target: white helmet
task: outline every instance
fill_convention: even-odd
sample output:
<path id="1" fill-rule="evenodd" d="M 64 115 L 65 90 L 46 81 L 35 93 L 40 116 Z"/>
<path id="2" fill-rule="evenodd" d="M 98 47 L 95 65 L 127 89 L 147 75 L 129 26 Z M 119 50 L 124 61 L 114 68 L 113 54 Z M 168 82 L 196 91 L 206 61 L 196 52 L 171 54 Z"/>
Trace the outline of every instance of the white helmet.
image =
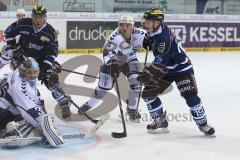
<path id="1" fill-rule="evenodd" d="M 118 22 L 118 24 L 126 23 L 127 24 L 132 24 L 130 25 L 134 26 L 134 18 L 130 15 L 124 15 L 122 16 L 121 16 Z"/>
<path id="2" fill-rule="evenodd" d="M 16 15 L 25 15 L 26 17 L 26 11 L 23 9 L 18 9 Z"/>

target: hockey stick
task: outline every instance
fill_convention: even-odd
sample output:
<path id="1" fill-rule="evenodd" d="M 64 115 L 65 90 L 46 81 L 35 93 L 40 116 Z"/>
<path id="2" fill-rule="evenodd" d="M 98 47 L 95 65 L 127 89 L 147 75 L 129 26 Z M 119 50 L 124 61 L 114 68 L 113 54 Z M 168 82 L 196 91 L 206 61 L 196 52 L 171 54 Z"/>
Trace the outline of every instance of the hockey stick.
<path id="1" fill-rule="evenodd" d="M 127 136 L 126 126 L 123 112 L 122 107 L 121 98 L 119 88 L 118 82 L 116 77 L 115 79 L 116 84 L 116 88 L 118 99 L 120 111 L 122 122 L 123 128 L 123 132 L 121 133 L 116 132 L 112 132 L 112 134 L 111 134 L 113 138 L 122 138 Z"/>
<path id="2" fill-rule="evenodd" d="M 142 88 L 143 84 L 141 82 L 140 90 L 137 103 L 137 109 L 139 106 L 139 104 L 142 92 Z M 144 64 L 143 70 L 144 72 L 144 69 L 146 66 L 148 56 L 148 52 L 149 52 L 147 48 L 146 52 Z"/>
<path id="3" fill-rule="evenodd" d="M 104 123 L 107 119 L 109 119 L 110 116 L 107 114 L 100 117 L 101 118 L 97 120 L 92 118 L 85 113 L 83 113 L 84 116 L 93 123 L 95 123 L 95 125 L 91 130 L 90 132 L 93 133 L 95 133 Z M 70 102 L 79 110 L 80 108 L 75 102 L 70 99 Z"/>
<path id="4" fill-rule="evenodd" d="M 97 130 L 110 116 L 106 114 L 107 115 L 104 115 L 98 120 L 92 118 L 85 113 L 83 113 L 84 116 L 93 123 L 95 123 L 95 127 L 94 128 L 96 129 L 92 129 L 92 131 L 95 130 Z M 70 102 L 79 110 L 80 108 L 71 98 L 70 96 L 63 93 L 64 97 L 67 97 L 69 101 Z M 59 90 L 61 89 L 57 88 L 55 89 Z"/>
<path id="5" fill-rule="evenodd" d="M 109 115 L 104 115 L 98 120 L 92 118 L 85 113 L 83 113 L 84 116 L 92 122 L 96 124 L 94 128 L 93 127 L 92 132 L 96 131 L 109 117 Z M 94 78 L 99 78 L 94 76 L 81 73 L 68 70 L 62 69 L 60 70 L 62 70 L 70 72 L 79 74 L 87 76 Z M 66 97 L 69 97 L 69 101 L 79 110 L 80 108 L 71 98 L 71 97 L 64 94 L 62 94 Z M 27 60 L 27 57 L 23 55 L 22 54 L 23 59 L 26 63 Z M 60 90 L 58 87 L 55 89 Z"/>
<path id="6" fill-rule="evenodd" d="M 93 78 L 99 79 L 99 77 L 98 77 L 91 75 L 78 72 L 74 71 L 73 71 L 66 69 L 61 68 L 62 71 L 73 73 L 81 75 L 86 76 Z"/>
<path id="7" fill-rule="evenodd" d="M 92 122 L 96 124 L 97 122 L 98 124 L 99 120 L 94 119 L 89 116 L 85 113 L 83 113 L 84 116 Z M 80 108 L 74 101 L 70 99 L 69 101 L 79 110 Z"/>

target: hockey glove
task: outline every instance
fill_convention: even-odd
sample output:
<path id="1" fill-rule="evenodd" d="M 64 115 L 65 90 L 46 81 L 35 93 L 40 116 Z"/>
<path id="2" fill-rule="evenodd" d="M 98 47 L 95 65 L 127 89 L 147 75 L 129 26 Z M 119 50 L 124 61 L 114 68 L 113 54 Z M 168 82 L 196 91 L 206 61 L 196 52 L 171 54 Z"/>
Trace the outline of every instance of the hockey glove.
<path id="1" fill-rule="evenodd" d="M 109 64 L 110 70 L 110 74 L 113 79 L 115 79 L 119 77 L 120 71 L 120 67 L 118 62 L 116 61 L 118 60 L 112 59 L 109 61 L 110 66 Z"/>
<path id="2" fill-rule="evenodd" d="M 142 83 L 146 83 L 152 80 L 153 81 L 158 81 L 164 76 L 168 73 L 168 70 L 164 65 L 152 63 L 151 65 L 144 68 L 144 72 L 142 74 L 137 77 L 137 80 Z"/>
<path id="3" fill-rule="evenodd" d="M 23 63 L 24 59 L 23 57 L 25 52 L 21 46 L 19 44 L 18 46 L 12 47 L 11 51 L 12 49 L 13 59 L 18 63 L 16 64 L 20 64 Z"/>
<path id="4" fill-rule="evenodd" d="M 143 47 L 147 50 L 151 51 L 152 50 L 152 46 L 153 42 L 152 41 L 149 37 L 147 33 L 146 33 L 144 38 L 143 41 Z"/>
<path id="5" fill-rule="evenodd" d="M 143 72 L 137 77 L 137 80 L 142 83 L 146 83 L 149 82 L 152 77 L 153 76 L 149 73 L 148 69 L 148 65 L 147 67 L 145 67 Z"/>
<path id="6" fill-rule="evenodd" d="M 43 80 L 47 80 L 48 81 L 51 75 L 52 71 L 52 66 L 49 65 L 44 63 L 41 68 L 39 76 L 39 79 L 42 80 L 42 84 L 43 82 Z"/>
<path id="7" fill-rule="evenodd" d="M 60 73 L 62 68 L 62 66 L 56 61 L 54 61 L 54 64 L 52 70 L 56 72 L 56 73 Z"/>

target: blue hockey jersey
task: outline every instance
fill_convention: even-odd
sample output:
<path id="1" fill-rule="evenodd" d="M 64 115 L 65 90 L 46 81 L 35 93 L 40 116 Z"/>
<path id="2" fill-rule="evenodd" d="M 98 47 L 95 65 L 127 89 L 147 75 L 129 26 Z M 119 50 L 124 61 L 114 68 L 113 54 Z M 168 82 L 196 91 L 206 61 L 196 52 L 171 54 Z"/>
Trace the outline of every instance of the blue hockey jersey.
<path id="1" fill-rule="evenodd" d="M 163 23 L 164 24 L 161 24 L 158 30 L 159 31 L 148 33 L 148 34 L 152 42 L 152 50 L 155 57 L 153 63 L 161 64 L 169 70 L 167 74 L 170 75 L 175 75 L 184 72 L 188 72 L 192 70 L 192 65 L 183 48 L 182 47 L 180 42 L 176 38 L 176 37 L 171 31 L 168 27 L 168 26 Z"/>
<path id="2" fill-rule="evenodd" d="M 42 28 L 38 29 L 33 26 L 33 22 L 31 18 L 25 18 L 23 19 L 15 22 L 10 25 L 5 31 L 6 40 L 8 45 L 12 46 L 16 44 L 16 36 L 20 36 L 19 41 L 19 43 L 24 50 L 25 50 L 26 54 L 25 56 L 35 58 L 39 65 L 46 64 L 52 65 L 53 61 L 54 61 L 58 54 L 58 45 L 57 34 L 55 30 L 50 24 L 46 23 L 44 24 Z"/>

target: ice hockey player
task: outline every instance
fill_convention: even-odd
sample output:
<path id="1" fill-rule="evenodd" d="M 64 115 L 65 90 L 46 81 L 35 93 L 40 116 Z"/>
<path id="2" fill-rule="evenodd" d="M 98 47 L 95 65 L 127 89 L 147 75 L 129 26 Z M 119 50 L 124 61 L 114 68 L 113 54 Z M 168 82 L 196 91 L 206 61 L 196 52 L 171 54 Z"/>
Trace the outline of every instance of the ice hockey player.
<path id="1" fill-rule="evenodd" d="M 26 11 L 23 9 L 18 9 L 16 15 L 16 17 L 18 21 L 22 19 L 22 18 L 26 18 Z"/>
<path id="2" fill-rule="evenodd" d="M 114 79 L 118 78 L 119 74 L 122 72 L 127 78 L 130 84 L 130 88 L 127 102 L 128 106 L 127 107 L 127 112 L 131 121 L 139 122 L 141 116 L 138 111 L 137 100 L 138 102 L 139 93 L 141 85 L 136 79 L 141 69 L 139 62 L 136 56 L 136 54 L 139 48 L 142 47 L 143 40 L 146 33 L 146 31 L 142 29 L 134 27 L 134 18 L 129 15 L 124 15 L 119 18 L 118 26 L 110 35 L 106 41 L 103 48 L 103 58 L 104 62 L 100 69 L 100 78 L 98 83 L 98 87 L 96 88 L 94 93 L 88 102 L 87 102 L 81 107 L 80 112 L 86 112 L 93 107 L 103 98 L 107 91 L 112 90 L 114 83 Z"/>
<path id="3" fill-rule="evenodd" d="M 53 147 L 60 145 L 64 143 L 62 135 L 59 130 L 55 125 L 54 118 L 51 114 L 47 114 L 42 110 L 40 100 L 40 96 L 36 86 L 38 76 L 39 72 L 39 67 L 37 62 L 33 58 L 29 57 L 24 60 L 21 66 L 10 73 L 4 75 L 0 80 L 0 124 L 1 138 L 7 138 L 11 136 L 16 138 L 16 139 L 20 138 L 36 137 L 43 136 L 46 141 Z"/>
<path id="4" fill-rule="evenodd" d="M 55 70 L 54 72 L 52 67 L 56 65 L 55 59 L 58 55 L 58 44 L 57 33 L 55 29 L 48 23 L 46 21 L 47 16 L 47 12 L 46 8 L 42 5 L 38 5 L 33 8 L 32 13 L 32 18 L 25 18 L 21 20 L 10 25 L 5 31 L 6 39 L 7 43 L 11 48 L 13 52 L 13 57 L 17 62 L 21 64 L 22 54 L 27 57 L 33 57 L 39 63 L 40 67 L 40 71 L 39 78 L 47 87 L 51 92 L 53 96 L 58 102 L 62 110 L 62 118 L 68 118 L 71 114 L 69 106 L 69 98 L 65 95 L 63 90 L 60 85 L 58 78 L 58 74 Z M 20 49 L 17 48 L 15 37 L 20 35 L 19 43 L 20 45 Z"/>
<path id="5" fill-rule="evenodd" d="M 6 45 L 5 44 L 2 48 L 1 52 L 0 53 L 0 68 L 1 68 L 5 65 L 11 61 L 12 57 L 12 52 L 10 48 L 10 46 Z M 18 9 L 16 15 L 17 21 L 21 20 L 21 19 L 26 17 L 26 11 L 23 9 Z M 16 38 L 16 42 L 17 44 L 19 40 L 19 36 L 14 38 Z"/>
<path id="6" fill-rule="evenodd" d="M 166 131 L 168 126 L 168 122 L 166 118 L 166 112 L 167 111 L 163 112 L 163 106 L 158 94 L 163 93 L 165 89 L 169 87 L 172 82 L 175 82 L 181 95 L 185 100 L 190 109 L 192 116 L 200 130 L 202 132 L 207 135 L 213 135 L 215 132 L 214 128 L 208 125 L 206 114 L 203 105 L 199 96 L 198 95 L 198 91 L 194 75 L 193 67 L 190 60 L 187 56 L 179 41 L 170 30 L 167 25 L 164 24 L 164 14 L 161 10 L 157 9 L 153 9 L 144 13 L 145 27 L 148 33 L 145 38 L 143 43 L 143 47 L 153 51 L 155 58 L 151 65 L 146 67 L 141 75 L 137 79 L 141 82 L 145 84 L 142 96 L 144 100 L 147 104 L 150 114 L 153 119 L 153 123 L 148 125 L 147 128 L 149 132 Z M 158 83 L 159 79 L 166 81 L 168 83 Z"/>

